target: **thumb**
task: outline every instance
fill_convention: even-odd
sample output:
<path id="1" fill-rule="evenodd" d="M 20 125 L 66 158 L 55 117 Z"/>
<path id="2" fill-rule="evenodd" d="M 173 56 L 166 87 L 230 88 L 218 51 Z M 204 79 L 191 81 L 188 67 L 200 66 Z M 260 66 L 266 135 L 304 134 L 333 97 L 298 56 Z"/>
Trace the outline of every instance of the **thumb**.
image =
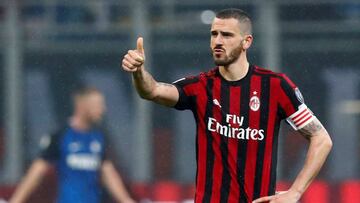
<path id="1" fill-rule="evenodd" d="M 141 37 L 140 36 L 137 40 L 137 51 L 139 51 L 139 52 L 144 54 L 143 42 L 143 38 Z"/>

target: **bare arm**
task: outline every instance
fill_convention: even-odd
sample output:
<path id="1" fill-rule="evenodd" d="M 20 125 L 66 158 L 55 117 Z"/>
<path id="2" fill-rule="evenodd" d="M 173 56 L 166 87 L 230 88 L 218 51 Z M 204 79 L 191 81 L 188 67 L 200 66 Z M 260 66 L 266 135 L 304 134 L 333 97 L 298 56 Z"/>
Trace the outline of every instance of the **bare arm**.
<path id="1" fill-rule="evenodd" d="M 127 54 L 124 57 L 122 64 L 123 70 L 133 73 L 133 79 L 134 85 L 139 95 L 144 99 L 150 100 L 162 105 L 173 107 L 176 104 L 179 98 L 179 94 L 175 86 L 171 84 L 164 83 L 158 82 L 154 79 L 150 73 L 145 70 L 144 64 L 145 60 L 145 56 L 143 46 L 143 39 L 139 38 L 137 41 L 137 50 L 129 50 Z"/>
<path id="2" fill-rule="evenodd" d="M 103 164 L 102 165 L 101 172 L 102 176 L 102 180 L 104 184 L 117 202 L 128 203 L 135 203 L 135 201 L 131 198 L 126 189 L 122 180 L 121 176 L 117 172 L 111 161 L 105 160 Z"/>
<path id="3" fill-rule="evenodd" d="M 300 132 L 305 138 L 309 140 L 310 143 L 305 162 L 303 169 L 302 169 L 290 189 L 296 191 L 300 194 L 303 194 L 320 170 L 326 159 L 332 147 L 332 141 L 329 135 L 326 130 L 322 125 L 320 121 L 316 118 L 312 122 L 300 130 Z"/>
<path id="4" fill-rule="evenodd" d="M 14 193 L 9 202 L 12 203 L 22 203 L 26 201 L 27 199 L 31 194 L 38 186 L 41 182 L 43 177 L 47 171 L 50 167 L 49 163 L 44 160 L 40 159 L 36 159 L 33 163 L 28 171 L 26 175 L 18 186 Z"/>
<path id="5" fill-rule="evenodd" d="M 326 130 L 322 125 L 320 121 L 316 117 L 313 121 L 298 131 L 310 142 L 304 166 L 300 172 L 289 190 L 286 192 L 272 196 L 257 199 L 254 203 L 265 202 L 270 201 L 270 203 L 280 203 L 284 202 L 288 203 L 297 202 L 321 169 L 332 147 L 332 142 L 330 137 Z"/>

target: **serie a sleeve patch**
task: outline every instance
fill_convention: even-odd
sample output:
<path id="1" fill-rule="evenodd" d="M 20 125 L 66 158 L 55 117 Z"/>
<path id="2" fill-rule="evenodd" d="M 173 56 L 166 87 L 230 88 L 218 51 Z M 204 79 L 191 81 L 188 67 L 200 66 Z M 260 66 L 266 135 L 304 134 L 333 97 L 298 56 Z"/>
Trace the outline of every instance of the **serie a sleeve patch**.
<path id="1" fill-rule="evenodd" d="M 311 122 L 312 122 L 315 117 L 312 111 L 304 104 L 303 104 L 299 106 L 298 110 L 286 119 L 287 122 L 296 130 L 298 130 L 302 128 Z"/>

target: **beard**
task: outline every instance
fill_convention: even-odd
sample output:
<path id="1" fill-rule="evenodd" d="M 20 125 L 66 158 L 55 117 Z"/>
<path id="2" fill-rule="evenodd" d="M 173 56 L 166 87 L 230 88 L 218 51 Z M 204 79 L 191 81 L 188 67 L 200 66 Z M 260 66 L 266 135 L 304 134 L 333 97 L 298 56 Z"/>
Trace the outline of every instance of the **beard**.
<path id="1" fill-rule="evenodd" d="M 226 55 L 226 52 L 224 58 L 216 58 L 213 53 L 213 56 L 215 65 L 220 66 L 227 66 L 233 63 L 239 58 L 242 51 L 242 46 L 240 43 L 240 45 L 231 51 L 229 55 Z"/>

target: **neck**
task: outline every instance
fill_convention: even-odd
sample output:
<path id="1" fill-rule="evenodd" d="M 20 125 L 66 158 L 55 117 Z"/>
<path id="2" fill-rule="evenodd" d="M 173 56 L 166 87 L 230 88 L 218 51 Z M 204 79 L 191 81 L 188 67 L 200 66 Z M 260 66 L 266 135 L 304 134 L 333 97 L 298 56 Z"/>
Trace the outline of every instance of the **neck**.
<path id="1" fill-rule="evenodd" d="M 85 121 L 87 120 L 85 119 L 81 116 L 77 114 L 73 115 L 70 119 L 70 126 L 75 129 L 81 131 L 85 131 L 89 129 L 90 127 L 90 126 L 89 122 Z"/>
<path id="2" fill-rule="evenodd" d="M 231 64 L 227 66 L 219 66 L 219 71 L 220 73 L 226 80 L 231 81 L 236 81 L 241 79 L 245 77 L 248 71 L 249 67 L 249 63 L 247 60 L 245 53 L 242 53 L 238 59 L 238 60 Z"/>

